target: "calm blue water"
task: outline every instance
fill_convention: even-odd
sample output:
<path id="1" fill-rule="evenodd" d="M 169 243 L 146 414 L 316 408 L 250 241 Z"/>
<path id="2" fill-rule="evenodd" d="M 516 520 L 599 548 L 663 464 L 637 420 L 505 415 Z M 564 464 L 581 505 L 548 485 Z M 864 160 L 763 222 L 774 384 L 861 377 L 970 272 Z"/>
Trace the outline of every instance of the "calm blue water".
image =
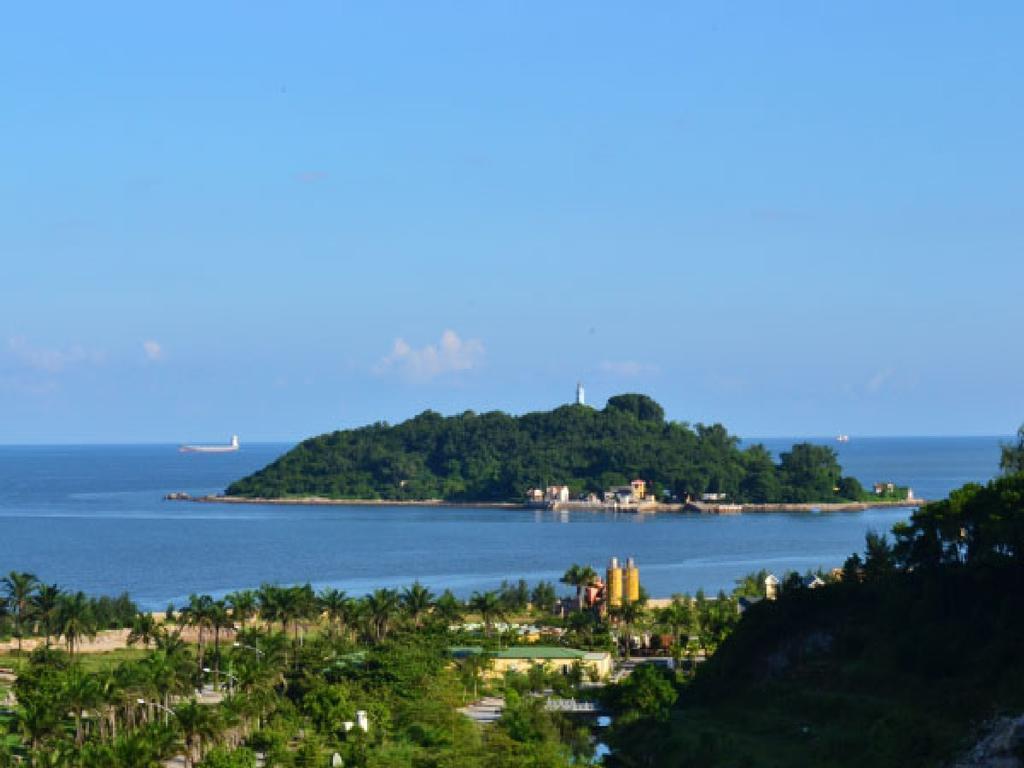
<path id="1" fill-rule="evenodd" d="M 417 578 L 435 589 L 450 587 L 460 594 L 495 586 L 503 579 L 556 580 L 573 561 L 602 568 L 610 555 L 637 557 L 644 585 L 653 596 L 730 587 L 741 575 L 763 566 L 779 571 L 837 565 L 862 545 L 866 530 L 888 530 L 907 510 L 870 510 L 864 513 L 706 517 L 686 515 L 639 516 L 598 513 L 561 514 L 512 510 L 241 506 L 163 502 L 166 491 L 214 492 L 286 451 L 288 445 L 247 445 L 239 453 L 219 455 L 181 454 L 169 446 L 0 447 L 0 573 L 13 569 L 32 571 L 46 581 L 96 594 L 129 591 L 144 607 L 160 608 L 193 592 L 220 593 L 265 582 L 311 582 L 316 586 L 336 585 L 357 595 L 379 586 L 402 586 Z M 999 438 L 857 438 L 838 448 L 844 468 L 867 484 L 881 479 L 910 484 L 918 496 L 936 498 L 970 480 L 986 480 L 997 471 Z M 774 453 L 788 448 L 792 440 L 762 440 Z"/>

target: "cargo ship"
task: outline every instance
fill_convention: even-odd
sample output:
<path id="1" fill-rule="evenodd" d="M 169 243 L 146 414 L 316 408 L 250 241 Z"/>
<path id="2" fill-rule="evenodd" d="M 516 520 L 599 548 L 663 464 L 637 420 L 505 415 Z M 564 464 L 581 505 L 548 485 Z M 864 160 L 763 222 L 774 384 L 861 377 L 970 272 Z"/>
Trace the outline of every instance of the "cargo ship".
<path id="1" fill-rule="evenodd" d="M 179 447 L 179 452 L 184 453 L 228 453 L 238 451 L 240 446 L 238 435 L 233 435 L 229 444 L 223 445 L 183 445 Z"/>

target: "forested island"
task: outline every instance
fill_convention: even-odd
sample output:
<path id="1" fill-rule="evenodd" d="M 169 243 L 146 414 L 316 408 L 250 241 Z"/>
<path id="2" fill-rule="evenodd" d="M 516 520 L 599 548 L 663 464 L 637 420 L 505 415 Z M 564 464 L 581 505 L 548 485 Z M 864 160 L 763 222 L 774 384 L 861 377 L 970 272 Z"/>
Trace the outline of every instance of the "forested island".
<path id="1" fill-rule="evenodd" d="M 781 454 L 778 462 L 761 444 L 740 449 L 739 440 L 720 424 L 694 426 L 666 419 L 662 406 L 643 394 L 622 394 L 610 398 L 603 410 L 577 404 L 516 416 L 497 411 L 480 414 L 471 411 L 448 417 L 429 410 L 395 426 L 380 422 L 359 429 L 341 430 L 307 439 L 265 468 L 229 486 L 227 496 L 269 499 L 303 497 L 400 501 L 437 499 L 455 502 L 521 502 L 527 489 L 566 484 L 573 496 L 604 491 L 642 477 L 654 497 L 699 498 L 705 493 L 724 494 L 731 502 L 786 503 L 861 501 L 867 496 L 857 479 L 843 476 L 833 449 L 804 442 Z"/>

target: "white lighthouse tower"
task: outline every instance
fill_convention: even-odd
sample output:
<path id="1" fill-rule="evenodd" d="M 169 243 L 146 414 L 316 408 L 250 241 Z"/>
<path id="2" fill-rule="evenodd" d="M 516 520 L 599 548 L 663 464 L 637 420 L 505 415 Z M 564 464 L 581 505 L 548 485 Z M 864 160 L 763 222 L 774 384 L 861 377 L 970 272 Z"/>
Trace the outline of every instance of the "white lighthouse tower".
<path id="1" fill-rule="evenodd" d="M 585 394 L 584 387 L 582 382 L 577 382 L 576 393 L 576 405 L 585 405 Z"/>

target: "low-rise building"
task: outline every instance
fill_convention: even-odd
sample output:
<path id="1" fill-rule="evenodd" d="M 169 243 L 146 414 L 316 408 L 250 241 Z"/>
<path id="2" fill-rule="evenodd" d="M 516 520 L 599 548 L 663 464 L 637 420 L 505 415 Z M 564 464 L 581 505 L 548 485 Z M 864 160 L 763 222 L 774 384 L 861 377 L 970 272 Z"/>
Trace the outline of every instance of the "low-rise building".
<path id="1" fill-rule="evenodd" d="M 570 494 L 569 487 L 565 485 L 555 485 L 551 486 L 548 486 L 545 493 L 545 500 L 549 502 L 568 502 L 570 498 Z"/>
<path id="2" fill-rule="evenodd" d="M 604 493 L 605 503 L 631 504 L 635 501 L 632 484 L 622 486 L 614 486 Z"/>

